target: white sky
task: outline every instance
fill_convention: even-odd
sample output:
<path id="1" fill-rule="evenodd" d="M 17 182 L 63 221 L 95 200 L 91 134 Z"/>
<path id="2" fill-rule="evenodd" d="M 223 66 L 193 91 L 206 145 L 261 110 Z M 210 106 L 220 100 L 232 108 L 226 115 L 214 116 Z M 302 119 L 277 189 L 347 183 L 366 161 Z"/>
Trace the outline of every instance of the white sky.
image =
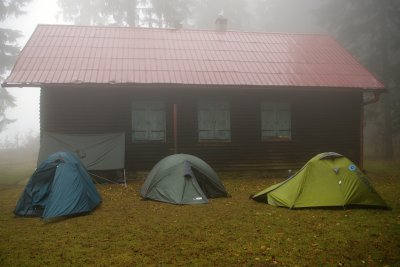
<path id="1" fill-rule="evenodd" d="M 7 117 L 11 119 L 17 119 L 17 121 L 8 125 L 6 130 L 0 133 L 0 143 L 3 143 L 7 139 L 12 142 L 14 141 L 17 135 L 22 136 L 32 133 L 39 133 L 40 126 L 39 121 L 39 110 L 40 88 L 7 88 L 8 92 L 16 98 L 17 107 L 8 109 L 6 112 Z M 59 24 L 63 21 L 57 20 L 56 16 L 58 11 L 57 0 L 32 0 L 32 2 L 25 7 L 26 14 L 15 18 L 11 18 L 1 23 L 0 27 L 9 28 L 19 30 L 23 33 L 24 37 L 19 39 L 19 43 L 21 48 L 25 46 L 26 43 L 38 24 Z"/>

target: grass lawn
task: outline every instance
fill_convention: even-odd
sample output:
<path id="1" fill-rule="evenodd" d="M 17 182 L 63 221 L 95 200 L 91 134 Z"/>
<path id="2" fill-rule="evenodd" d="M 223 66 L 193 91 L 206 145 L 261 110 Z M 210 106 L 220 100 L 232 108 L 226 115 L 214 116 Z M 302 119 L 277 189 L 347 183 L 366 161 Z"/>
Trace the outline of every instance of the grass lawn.
<path id="1" fill-rule="evenodd" d="M 89 216 L 76 217 L 52 223 L 45 223 L 38 218 L 15 218 L 12 212 L 23 187 L 23 182 L 34 170 L 34 166 L 0 166 L 0 266 L 274 266 L 400 266 L 400 169 L 396 163 L 366 162 L 366 169 L 371 171 L 370 181 L 391 207 L 392 211 L 358 209 L 348 210 L 290 210 L 275 207 L 249 200 L 249 195 L 283 179 L 267 178 L 265 172 L 219 173 L 232 198 L 213 199 L 208 205 L 178 206 L 150 201 L 141 201 L 138 191 L 145 177 L 134 178 L 126 187 L 116 185 L 97 185 L 104 202 Z"/>

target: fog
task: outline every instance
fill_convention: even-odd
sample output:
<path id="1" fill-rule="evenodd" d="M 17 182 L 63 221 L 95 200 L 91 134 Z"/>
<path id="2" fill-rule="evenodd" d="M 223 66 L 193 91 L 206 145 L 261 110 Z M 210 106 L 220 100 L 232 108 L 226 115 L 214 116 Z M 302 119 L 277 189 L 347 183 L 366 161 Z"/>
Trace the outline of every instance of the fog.
<path id="1" fill-rule="evenodd" d="M 1 147 L 8 143 L 12 143 L 18 146 L 23 145 L 23 141 L 26 136 L 34 136 L 38 134 L 40 129 L 39 112 L 39 108 L 40 88 L 9 88 L 8 91 L 16 100 L 16 107 L 7 109 L 5 114 L 7 118 L 17 120 L 9 125 L 3 132 L 0 132 L 0 147 Z M 20 16 L 7 19 L 1 23 L 0 28 L 8 28 L 22 32 L 22 37 L 18 39 L 18 44 L 22 49 L 26 43 L 38 24 L 49 24 L 62 23 L 61 19 L 57 17 L 58 10 L 57 1 L 47 0 L 34 0 L 27 5 L 24 9 L 26 14 Z"/>
<path id="2" fill-rule="evenodd" d="M 90 1 L 72 0 L 34 0 L 24 8 L 27 13 L 16 18 L 10 18 L 3 21 L 1 27 L 20 30 L 24 35 L 19 40 L 19 46 L 23 47 L 37 24 L 87 24 L 147 27 L 174 27 L 179 24 L 185 28 L 204 29 L 212 29 L 216 18 L 221 15 L 228 19 L 228 30 L 298 33 L 329 34 L 336 39 L 373 73 L 384 82 L 391 93 L 387 99 L 367 108 L 366 119 L 366 154 L 371 157 L 385 157 L 392 146 L 392 154 L 399 155 L 399 126 L 394 123 L 390 125 L 382 123 L 384 116 L 398 116 L 395 107 L 400 98 L 399 79 L 395 74 L 394 68 L 398 68 L 400 55 L 398 46 L 391 46 L 400 40 L 400 34 L 397 26 L 400 5 L 393 1 L 369 0 L 365 1 L 325 0 L 188 0 L 171 0 L 123 1 L 99 0 Z M 9 142 L 20 145 L 17 137 L 39 134 L 39 98 L 40 90 L 36 88 L 10 88 L 6 89 L 16 98 L 17 107 L 7 109 L 6 116 L 17 121 L 8 125 L 7 129 L 0 134 L 0 143 Z M 385 108 L 392 110 L 385 113 Z"/>

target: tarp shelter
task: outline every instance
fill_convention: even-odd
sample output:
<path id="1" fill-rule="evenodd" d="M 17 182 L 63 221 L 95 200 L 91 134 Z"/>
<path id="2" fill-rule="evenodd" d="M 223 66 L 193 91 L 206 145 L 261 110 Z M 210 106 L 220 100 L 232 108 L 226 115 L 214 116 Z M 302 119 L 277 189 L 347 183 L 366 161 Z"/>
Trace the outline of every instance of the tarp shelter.
<path id="1" fill-rule="evenodd" d="M 307 162 L 298 172 L 288 179 L 275 185 L 271 186 L 252 196 L 254 200 L 267 203 L 271 205 L 292 208 L 331 207 L 337 206 L 344 207 L 350 207 L 354 206 L 384 208 L 388 208 L 385 202 L 369 183 L 365 174 L 352 162 L 347 158 L 339 154 L 332 152 L 325 152 L 317 155 Z"/>
<path id="2" fill-rule="evenodd" d="M 208 198 L 226 197 L 228 195 L 224 186 L 215 171 L 205 162 L 199 158 L 191 155 L 183 154 L 176 154 L 167 157 L 158 162 L 151 170 L 140 190 L 141 196 L 145 199 L 150 199 L 175 204 L 201 204 L 208 203 Z"/>
<path id="3" fill-rule="evenodd" d="M 38 165 L 49 157 L 50 155 L 59 151 L 71 151 L 79 158 L 88 170 L 113 170 L 124 169 L 125 153 L 125 133 L 121 132 L 117 133 L 99 134 L 67 134 L 44 132 L 41 138 L 40 150 L 38 160 Z"/>
<path id="4" fill-rule="evenodd" d="M 15 208 L 14 213 L 19 216 L 40 216 L 45 219 L 57 217 L 81 214 L 90 212 L 100 204 L 101 198 L 90 176 L 83 165 L 74 154 L 66 152 L 57 152 L 43 161 L 30 178 Z"/>

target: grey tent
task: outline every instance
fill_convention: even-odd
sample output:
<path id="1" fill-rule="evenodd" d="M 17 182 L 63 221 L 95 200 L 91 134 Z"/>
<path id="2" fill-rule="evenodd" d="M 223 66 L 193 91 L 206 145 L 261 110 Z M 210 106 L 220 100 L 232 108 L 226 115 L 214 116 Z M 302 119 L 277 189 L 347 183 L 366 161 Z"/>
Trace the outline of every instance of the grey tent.
<path id="1" fill-rule="evenodd" d="M 226 197 L 228 195 L 224 186 L 215 171 L 204 161 L 194 156 L 185 154 L 177 154 L 166 157 L 157 163 L 150 172 L 140 190 L 141 196 L 145 199 L 150 199 L 175 204 L 201 204 L 208 203 L 208 198 Z"/>

